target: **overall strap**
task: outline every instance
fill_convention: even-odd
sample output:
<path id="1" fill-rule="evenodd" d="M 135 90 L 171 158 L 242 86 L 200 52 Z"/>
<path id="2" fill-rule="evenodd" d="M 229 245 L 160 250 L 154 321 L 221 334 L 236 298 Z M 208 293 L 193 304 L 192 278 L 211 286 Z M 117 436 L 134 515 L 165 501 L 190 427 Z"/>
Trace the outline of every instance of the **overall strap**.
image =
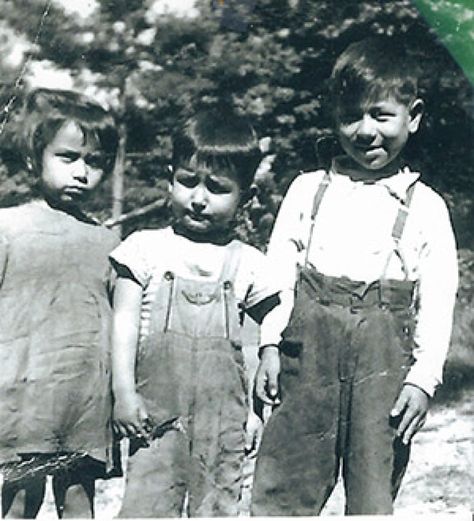
<path id="1" fill-rule="evenodd" d="M 395 253 L 399 258 L 401 262 L 403 271 L 406 279 L 408 278 L 408 271 L 406 262 L 399 248 L 399 243 L 404 231 L 409 212 L 409 210 L 416 184 L 415 181 L 407 190 L 405 201 L 400 206 L 392 230 L 392 237 L 395 243 L 395 249 L 391 251 L 387 259 L 383 272 L 383 279 L 384 279 L 393 254 Z"/>
<path id="2" fill-rule="evenodd" d="M 243 245 L 241 241 L 237 240 L 234 240 L 228 245 L 225 256 L 222 270 L 219 279 L 220 282 L 230 281 L 233 285 L 240 264 L 242 247 Z"/>
<path id="3" fill-rule="evenodd" d="M 416 183 L 409 186 L 406 196 L 404 204 L 400 206 L 392 231 L 392 236 L 397 242 L 400 240 L 404 230 L 409 211 L 409 209 L 413 195 Z"/>
<path id="4" fill-rule="evenodd" d="M 308 257 L 312 240 L 314 229 L 316 217 L 318 213 L 322 200 L 328 187 L 330 182 L 330 178 L 329 173 L 325 172 L 324 176 L 319 185 L 314 198 L 313 203 L 311 215 L 311 222 L 308 239 L 304 265 L 306 266 L 308 261 Z"/>
<path id="5" fill-rule="evenodd" d="M 234 288 L 235 281 L 242 254 L 243 243 L 238 240 L 234 240 L 228 245 L 223 267 L 219 280 L 223 288 L 225 328 L 225 337 L 230 340 L 234 346 L 241 346 L 240 335 L 240 327 L 238 307 L 236 307 Z"/>

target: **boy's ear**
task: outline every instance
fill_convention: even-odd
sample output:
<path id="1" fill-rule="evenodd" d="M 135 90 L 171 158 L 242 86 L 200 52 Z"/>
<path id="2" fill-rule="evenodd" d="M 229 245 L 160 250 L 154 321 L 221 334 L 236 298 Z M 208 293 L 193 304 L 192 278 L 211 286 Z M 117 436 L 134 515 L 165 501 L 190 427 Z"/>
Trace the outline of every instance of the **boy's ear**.
<path id="1" fill-rule="evenodd" d="M 258 189 L 257 186 L 253 185 L 246 190 L 241 190 L 240 203 L 242 205 L 244 205 L 253 199 L 254 196 L 258 193 Z"/>
<path id="2" fill-rule="evenodd" d="M 29 172 L 32 172 L 33 170 L 33 162 L 30 156 L 26 156 L 25 161 L 26 167 Z"/>
<path id="3" fill-rule="evenodd" d="M 424 109 L 424 103 L 422 99 L 418 98 L 411 103 L 410 109 L 410 121 L 408 127 L 409 132 L 413 134 L 416 133 L 419 127 L 423 113 Z"/>

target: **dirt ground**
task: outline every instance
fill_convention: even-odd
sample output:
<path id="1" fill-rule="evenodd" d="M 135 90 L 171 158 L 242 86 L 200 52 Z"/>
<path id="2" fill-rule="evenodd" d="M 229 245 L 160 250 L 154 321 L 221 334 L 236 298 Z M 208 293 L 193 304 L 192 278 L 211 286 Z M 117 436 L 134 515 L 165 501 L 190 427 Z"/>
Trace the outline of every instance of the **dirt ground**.
<path id="1" fill-rule="evenodd" d="M 473 455 L 474 425 L 474 389 L 462 391 L 456 402 L 433 406 L 425 426 L 415 439 L 412 451 L 412 458 L 395 505 L 395 514 L 410 520 L 414 515 L 441 514 L 467 514 L 474 509 L 474 459 Z M 105 482 L 99 482 L 96 507 L 96 518 L 101 519 L 114 517 L 118 511 L 123 490 L 123 479 L 116 478 Z M 342 515 L 344 499 L 342 488 L 339 484 L 323 512 L 323 516 Z M 50 495 L 38 517 L 43 520 L 56 518 Z M 248 515 L 248 510 L 244 504 L 242 515 Z"/>
<path id="2" fill-rule="evenodd" d="M 456 514 L 467 513 L 473 510 L 474 490 L 474 459 L 473 455 L 474 425 L 474 389 L 463 393 L 462 397 L 456 405 L 441 405 L 433 408 L 424 427 L 414 439 L 410 463 L 395 504 L 395 514 L 405 516 L 409 520 L 413 515 L 440 514 Z M 323 513 L 324 515 L 343 514 L 343 488 L 339 486 L 329 501 Z"/>

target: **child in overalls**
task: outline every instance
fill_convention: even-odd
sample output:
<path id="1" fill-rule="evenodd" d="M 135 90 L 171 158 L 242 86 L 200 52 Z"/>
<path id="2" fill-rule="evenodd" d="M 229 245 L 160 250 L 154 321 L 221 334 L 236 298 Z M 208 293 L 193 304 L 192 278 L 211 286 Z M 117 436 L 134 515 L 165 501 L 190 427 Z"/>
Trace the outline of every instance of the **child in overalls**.
<path id="1" fill-rule="evenodd" d="M 257 460 L 252 509 L 254 515 L 319 515 L 335 485 L 342 464 L 347 514 L 389 514 L 409 458 L 410 440 L 424 422 L 429 400 L 440 382 L 450 336 L 457 281 L 456 247 L 448 213 L 443 199 L 419 180 L 420 174 L 410 170 L 400 155 L 409 136 L 418 130 L 423 104 L 417 96 L 417 80 L 403 48 L 389 38 L 379 37 L 352 44 L 338 57 L 331 79 L 335 126 L 344 155 L 334 158 L 329 170 L 302 174 L 295 179 L 284 200 L 272 234 L 268 254 L 282 288 L 280 309 L 282 341 L 278 348 L 273 331 L 262 326 L 261 362 L 257 373 L 256 392 L 267 404 L 278 401 L 278 372 L 282 403 L 267 423 Z"/>
<path id="2" fill-rule="evenodd" d="M 163 229 L 145 230 L 132 234 L 110 256 L 118 274 L 114 306 L 115 310 L 113 350 L 113 390 L 115 398 L 114 421 L 120 433 L 132 439 L 123 504 L 119 515 L 123 517 L 181 517 L 186 497 L 187 513 L 192 516 L 237 516 L 244 454 L 244 426 L 247 415 L 245 380 L 241 342 L 239 336 L 242 308 L 255 319 L 261 319 L 275 292 L 264 282 L 265 256 L 258 250 L 234 238 L 235 216 L 239 205 L 247 199 L 260 154 L 254 131 L 242 118 L 226 111 L 202 112 L 191 119 L 174 142 L 172 179 L 169 183 L 173 224 Z"/>
<path id="3" fill-rule="evenodd" d="M 0 368 L 0 461 L 4 478 L 2 493 L 2 516 L 35 518 L 43 502 L 47 474 L 53 475 L 53 489 L 58 517 L 93 517 L 94 479 L 104 476 L 112 435 L 110 373 L 110 330 L 112 314 L 108 295 L 109 253 L 118 243 L 117 236 L 81 211 L 87 197 L 113 168 L 119 138 L 113 117 L 99 105 L 79 93 L 38 88 L 26 98 L 23 121 L 25 160 L 32 176 L 37 176 L 38 198 L 26 204 L 0 210 Z"/>

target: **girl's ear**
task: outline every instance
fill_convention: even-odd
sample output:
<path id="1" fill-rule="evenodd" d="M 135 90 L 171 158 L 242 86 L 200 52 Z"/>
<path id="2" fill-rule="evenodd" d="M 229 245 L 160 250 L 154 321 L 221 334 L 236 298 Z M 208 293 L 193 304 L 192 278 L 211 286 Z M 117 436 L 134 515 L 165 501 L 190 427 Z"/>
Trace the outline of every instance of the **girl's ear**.
<path id="1" fill-rule="evenodd" d="M 174 172 L 173 168 L 171 164 L 168 164 L 166 167 L 166 175 L 168 183 L 168 189 L 169 193 L 171 193 L 173 186 L 173 178 Z"/>
<path id="2" fill-rule="evenodd" d="M 409 112 L 410 116 L 410 121 L 408 125 L 408 129 L 410 133 L 414 134 L 418 129 L 420 124 L 424 109 L 424 103 L 422 99 L 418 98 L 411 104 Z"/>

